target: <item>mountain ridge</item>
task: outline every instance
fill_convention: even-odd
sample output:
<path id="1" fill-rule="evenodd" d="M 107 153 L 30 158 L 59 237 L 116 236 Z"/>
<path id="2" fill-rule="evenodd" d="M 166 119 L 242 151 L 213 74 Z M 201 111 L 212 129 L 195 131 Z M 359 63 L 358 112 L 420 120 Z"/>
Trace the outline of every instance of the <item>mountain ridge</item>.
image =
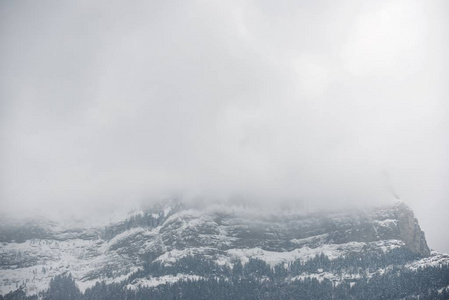
<path id="1" fill-rule="evenodd" d="M 402 202 L 397 202 L 391 206 L 346 212 L 306 213 L 302 210 L 269 211 L 254 207 L 213 205 L 203 207 L 191 206 L 178 202 L 160 203 L 149 210 L 137 213 L 124 220 L 99 227 L 64 228 L 55 223 L 29 224 L 24 227 L 2 227 L 0 231 L 1 252 L 0 259 L 0 293 L 6 294 L 22 287 L 28 295 L 39 294 L 46 290 L 54 276 L 70 273 L 82 291 L 92 288 L 97 282 L 116 283 L 128 280 L 127 287 L 152 286 L 186 280 L 196 280 L 212 274 L 187 274 L 178 277 L 169 274 L 147 275 L 129 280 L 147 267 L 175 268 L 192 257 L 201 265 L 201 261 L 216 264 L 221 269 L 233 268 L 237 262 L 246 265 L 254 260 L 261 261 L 271 268 L 281 265 L 287 268 L 299 260 L 305 263 L 321 256 L 334 262 L 351 257 L 385 257 L 386 261 L 401 259 L 402 266 L 426 266 L 434 263 L 446 265 L 449 259 L 442 254 L 430 251 L 423 232 L 411 209 Z M 338 281 L 362 278 L 353 274 L 339 276 L 330 272 L 316 272 L 319 269 L 302 274 L 303 278 L 317 278 Z M 373 277 L 381 269 L 367 272 Z M 406 258 L 393 258 L 399 254 Z"/>

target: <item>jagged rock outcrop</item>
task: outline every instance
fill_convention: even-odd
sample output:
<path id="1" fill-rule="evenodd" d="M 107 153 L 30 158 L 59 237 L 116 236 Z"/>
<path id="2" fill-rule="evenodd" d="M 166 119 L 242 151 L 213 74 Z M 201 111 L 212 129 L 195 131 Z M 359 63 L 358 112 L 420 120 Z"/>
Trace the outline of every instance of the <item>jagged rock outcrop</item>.
<path id="1" fill-rule="evenodd" d="M 401 239 L 410 250 L 423 256 L 429 256 L 431 252 L 427 244 L 424 233 L 421 229 L 418 222 L 417 218 L 415 218 L 413 211 L 407 206 L 403 203 L 398 203 L 396 211 L 396 217 L 398 221 L 398 228 Z"/>

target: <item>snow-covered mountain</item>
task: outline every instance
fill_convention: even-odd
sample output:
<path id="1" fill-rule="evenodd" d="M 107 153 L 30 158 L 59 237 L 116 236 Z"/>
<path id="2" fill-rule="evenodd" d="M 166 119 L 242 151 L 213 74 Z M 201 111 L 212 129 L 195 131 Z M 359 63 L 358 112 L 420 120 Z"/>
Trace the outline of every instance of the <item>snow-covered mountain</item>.
<path id="1" fill-rule="evenodd" d="M 387 207 L 339 212 L 305 212 L 300 209 L 288 209 L 271 210 L 248 206 L 207 205 L 202 207 L 173 202 L 157 204 L 149 210 L 136 213 L 124 220 L 100 226 L 71 226 L 43 221 L 0 225 L 0 294 L 5 295 L 18 289 L 29 295 L 42 295 L 58 275 L 69 274 L 79 289 L 87 295 L 99 288 L 99 284 L 119 286 L 121 290 L 136 294 L 138 290 L 172 286 L 176 283 L 206 282 L 210 280 L 233 283 L 237 275 L 239 282 L 250 279 L 259 284 L 269 284 L 277 282 L 288 286 L 314 279 L 319 283 L 330 282 L 333 289 L 346 285 L 355 289 L 363 282 L 372 282 L 390 274 L 413 272 L 437 268 L 445 271 L 449 269 L 449 256 L 432 251 L 428 247 L 425 237 L 411 209 L 401 202 Z M 442 278 L 441 282 L 427 290 L 443 297 L 449 290 L 449 278 Z M 417 294 L 412 292 L 402 298 Z"/>

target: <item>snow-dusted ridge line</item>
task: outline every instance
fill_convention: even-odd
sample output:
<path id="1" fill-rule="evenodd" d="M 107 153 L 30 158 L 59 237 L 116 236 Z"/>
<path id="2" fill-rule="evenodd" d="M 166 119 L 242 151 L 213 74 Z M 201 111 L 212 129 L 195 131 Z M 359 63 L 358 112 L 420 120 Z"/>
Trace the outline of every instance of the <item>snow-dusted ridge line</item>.
<path id="1" fill-rule="evenodd" d="M 307 261 L 322 253 L 332 260 L 353 253 L 368 251 L 387 253 L 397 248 L 410 248 L 401 238 L 399 227 L 405 224 L 414 230 L 409 234 L 419 233 L 419 227 L 410 209 L 400 203 L 392 207 L 362 211 L 322 213 L 306 213 L 300 210 L 269 210 L 255 207 L 212 205 L 204 207 L 193 207 L 160 205 L 158 209 L 131 214 L 124 220 L 116 220 L 101 227 L 90 226 L 82 227 L 78 224 L 74 227 L 49 222 L 45 223 L 49 234 L 46 239 L 32 238 L 22 243 L 4 242 L 0 248 L 0 294 L 5 294 L 23 285 L 29 295 L 45 290 L 53 276 L 70 272 L 82 291 L 100 281 L 108 283 L 124 280 L 132 273 L 142 268 L 144 263 L 159 262 L 166 264 L 174 264 L 183 257 L 194 256 L 232 267 L 235 261 L 240 260 L 244 265 L 251 257 L 263 260 L 272 267 L 278 264 L 287 264 L 298 259 Z M 430 257 L 408 264 L 409 269 L 421 265 L 430 265 L 449 260 L 447 256 L 433 257 L 438 254 L 433 253 Z M 154 282 L 171 282 L 183 280 L 183 276 L 173 276 Z M 134 216 L 134 220 L 149 217 L 149 225 L 129 222 Z M 108 228 L 112 234 L 106 236 L 101 233 Z"/>
<path id="2" fill-rule="evenodd" d="M 101 241 L 77 240 L 72 239 L 65 241 L 43 240 L 34 240 L 23 243 L 11 243 L 1 246 L 0 255 L 2 259 L 8 259 L 12 260 L 16 257 L 27 257 L 35 262 L 31 265 L 22 267 L 13 265 L 8 267 L 3 266 L 0 270 L 0 293 L 5 294 L 16 289 L 22 285 L 26 285 L 25 290 L 30 295 L 35 294 L 48 288 L 49 283 L 52 278 L 57 275 L 67 273 L 71 273 L 76 280 L 82 292 L 87 288 L 94 285 L 99 279 L 104 280 L 109 283 L 123 280 L 132 273 L 138 270 L 138 267 L 125 261 L 118 255 L 114 252 L 107 255 L 101 255 L 101 248 L 103 245 Z M 114 262 L 117 262 L 124 270 L 128 270 L 127 274 L 123 274 L 110 278 L 103 276 L 98 279 L 95 275 L 98 269 L 106 267 L 110 264 L 112 268 Z"/>
<path id="3" fill-rule="evenodd" d="M 441 253 L 440 253 L 436 251 L 432 251 L 431 256 L 422 258 L 422 259 L 414 261 L 405 265 L 405 267 L 414 270 L 416 270 L 422 267 L 426 267 L 430 266 L 437 267 L 443 265 L 449 265 L 449 254 Z"/>
<path id="4" fill-rule="evenodd" d="M 167 284 L 171 284 L 180 281 L 185 281 L 189 280 L 192 281 L 196 281 L 202 279 L 204 279 L 204 277 L 196 275 L 184 274 L 177 274 L 176 276 L 172 275 L 166 275 L 158 277 L 154 277 L 140 278 L 134 280 L 129 284 L 126 287 L 133 290 L 137 289 L 139 287 L 155 287 L 159 285 Z"/>
<path id="5" fill-rule="evenodd" d="M 217 249 L 205 247 L 199 248 L 190 248 L 182 250 L 175 250 L 169 251 L 158 257 L 155 261 L 170 265 L 175 263 L 179 259 L 190 256 L 202 256 L 212 258 L 220 265 L 227 265 L 232 267 L 235 261 L 239 260 L 244 264 L 248 262 L 250 258 L 259 259 L 264 261 L 272 267 L 278 264 L 285 263 L 290 263 L 298 259 L 304 262 L 322 254 L 326 256 L 331 260 L 336 259 L 351 253 L 359 253 L 368 247 L 375 249 L 380 250 L 384 253 L 404 246 L 404 242 L 397 240 L 390 240 L 386 241 L 378 241 L 370 243 L 358 242 L 352 242 L 344 244 L 326 244 L 316 248 L 310 248 L 306 246 L 292 251 L 278 252 L 265 250 L 260 248 L 238 249 L 237 248 L 219 252 L 213 251 Z M 214 252 L 213 258 L 211 252 Z"/>

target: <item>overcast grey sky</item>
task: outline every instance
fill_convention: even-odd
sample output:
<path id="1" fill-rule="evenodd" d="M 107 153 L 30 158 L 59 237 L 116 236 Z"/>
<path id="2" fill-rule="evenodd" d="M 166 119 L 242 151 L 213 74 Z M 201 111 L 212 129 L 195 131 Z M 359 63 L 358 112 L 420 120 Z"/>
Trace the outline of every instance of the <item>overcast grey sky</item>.
<path id="1" fill-rule="evenodd" d="M 237 195 L 266 202 L 283 200 L 311 202 L 337 206 L 346 203 L 379 203 L 387 198 L 382 172 L 387 172 L 397 193 L 415 210 L 432 248 L 449 252 L 449 192 L 449 83 L 449 1 L 112 1 L 18 1 L 0 2 L 0 32 L 1 212 L 11 214 L 26 210 L 35 213 L 44 211 L 85 213 L 131 207 L 140 201 L 175 194 L 191 197 L 226 199 Z"/>

